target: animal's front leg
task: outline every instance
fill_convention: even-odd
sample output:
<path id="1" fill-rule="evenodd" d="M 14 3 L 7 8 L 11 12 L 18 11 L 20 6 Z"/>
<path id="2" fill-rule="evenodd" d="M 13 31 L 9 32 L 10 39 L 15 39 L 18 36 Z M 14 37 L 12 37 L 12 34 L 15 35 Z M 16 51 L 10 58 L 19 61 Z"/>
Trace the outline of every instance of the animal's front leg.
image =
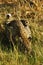
<path id="1" fill-rule="evenodd" d="M 12 33 L 11 29 L 9 29 L 10 35 L 10 40 L 12 48 L 12 51 L 14 51 L 14 43 L 12 37 Z"/>

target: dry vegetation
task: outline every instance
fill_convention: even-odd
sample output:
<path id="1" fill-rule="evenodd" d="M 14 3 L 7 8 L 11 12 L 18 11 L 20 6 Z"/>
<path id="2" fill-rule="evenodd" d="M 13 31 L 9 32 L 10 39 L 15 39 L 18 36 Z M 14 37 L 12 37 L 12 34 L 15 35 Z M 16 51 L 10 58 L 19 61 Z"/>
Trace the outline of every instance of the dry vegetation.
<path id="1" fill-rule="evenodd" d="M 6 31 L 6 26 L 3 28 L 0 27 L 0 65 L 43 65 L 43 0 L 15 0 L 15 2 L 8 4 L 8 2 L 5 3 L 5 1 L 3 5 L 1 2 L 0 7 L 0 25 L 4 24 L 6 20 L 7 23 L 6 16 L 7 15 L 5 14 L 10 13 L 12 14 L 12 18 L 16 20 L 21 19 L 19 20 L 23 19 L 21 20 L 26 20 L 30 23 L 28 24 L 29 26 L 31 31 L 32 37 L 31 41 L 30 39 L 31 46 L 31 50 L 30 54 L 28 50 L 27 49 L 27 47 L 26 49 L 23 43 L 23 42 L 20 41 L 18 33 L 19 33 L 19 29 L 17 28 L 15 23 L 14 22 L 15 26 L 14 24 L 14 29 L 11 28 L 11 30 L 8 24 L 7 29 Z M 14 51 L 13 48 L 11 45 L 11 41 L 9 42 L 10 37 L 9 39 L 6 37 L 9 37 L 10 34 L 13 34 L 11 36 L 13 35 L 13 39 L 12 43 L 14 43 Z M 12 26 L 13 26 L 13 23 L 9 24 Z M 11 33 L 9 34 L 9 29 Z M 23 37 L 22 34 L 21 36 Z"/>

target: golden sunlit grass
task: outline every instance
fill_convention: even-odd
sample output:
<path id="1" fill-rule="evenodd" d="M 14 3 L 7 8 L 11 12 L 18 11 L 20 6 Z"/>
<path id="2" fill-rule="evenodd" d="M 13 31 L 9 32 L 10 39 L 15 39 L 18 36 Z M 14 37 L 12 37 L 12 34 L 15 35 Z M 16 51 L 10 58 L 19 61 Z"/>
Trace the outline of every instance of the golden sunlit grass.
<path id="1" fill-rule="evenodd" d="M 6 48 L 3 52 L 3 50 L 1 50 L 1 43 L 0 46 L 0 65 L 43 65 L 43 4 L 42 6 L 43 2 L 42 4 L 43 1 L 37 0 L 35 0 L 31 1 L 33 0 L 30 1 L 26 0 L 28 1 L 24 0 L 17 0 L 19 1 L 15 4 L 11 6 L 9 5 L 10 6 L 6 5 L 0 8 L 0 24 L 2 24 L 5 19 L 5 14 L 10 13 L 11 13 L 13 18 L 14 16 L 16 20 L 19 16 L 20 19 L 27 19 L 29 21 L 29 25 L 31 30 L 32 36 L 31 45 L 32 43 L 32 51 L 29 55 L 29 53 L 25 53 L 21 52 L 25 49 L 22 49 L 22 51 L 19 51 L 18 46 L 19 45 L 15 46 L 14 47 L 14 51 L 12 52 L 11 48 L 9 52 Z M 17 45 L 19 43 L 17 39 Z M 1 37 L 0 39 L 0 44 L 1 42 Z M 4 41 L 4 40 L 3 39 L 3 41 Z M 25 51 L 24 50 L 24 52 L 25 52 Z"/>

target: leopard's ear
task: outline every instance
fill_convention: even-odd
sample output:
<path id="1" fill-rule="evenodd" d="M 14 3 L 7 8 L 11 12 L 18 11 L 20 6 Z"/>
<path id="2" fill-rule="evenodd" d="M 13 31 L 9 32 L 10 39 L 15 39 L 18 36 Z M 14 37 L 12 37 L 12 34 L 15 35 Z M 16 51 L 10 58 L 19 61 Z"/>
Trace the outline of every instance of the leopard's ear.
<path id="1" fill-rule="evenodd" d="M 10 13 L 5 16 L 9 19 L 10 16 L 11 18 L 11 14 Z"/>

